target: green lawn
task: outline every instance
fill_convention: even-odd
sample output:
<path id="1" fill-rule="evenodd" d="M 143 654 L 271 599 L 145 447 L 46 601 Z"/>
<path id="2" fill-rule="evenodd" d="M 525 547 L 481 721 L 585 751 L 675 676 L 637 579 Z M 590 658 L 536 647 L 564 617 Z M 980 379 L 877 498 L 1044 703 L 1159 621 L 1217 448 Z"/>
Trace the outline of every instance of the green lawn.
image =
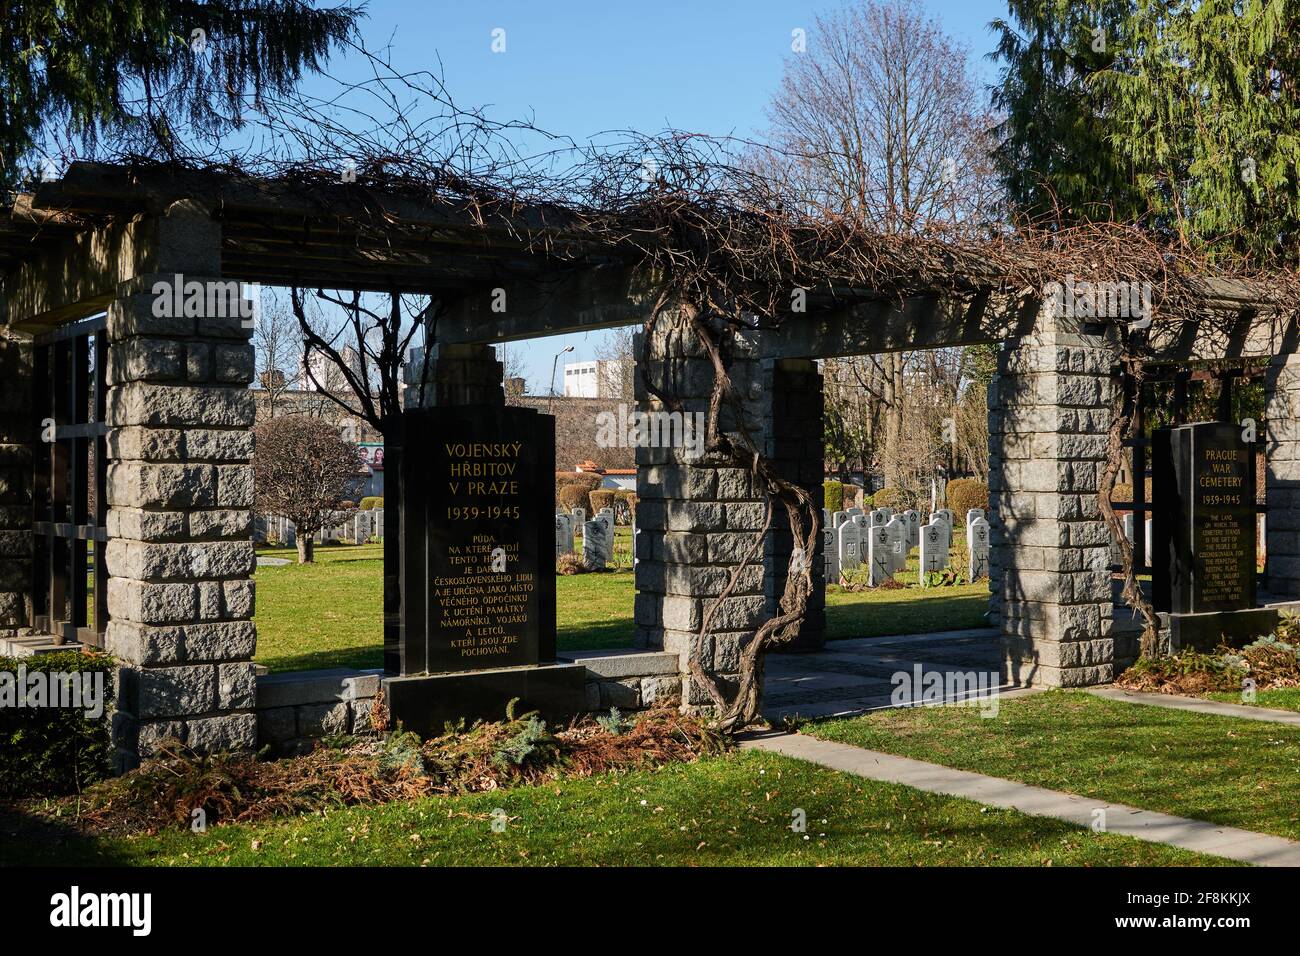
<path id="1" fill-rule="evenodd" d="M 882 711 L 863 717 L 810 725 L 803 731 L 816 736 L 1040 786 L 1300 840 L 1300 728 L 1243 719 L 1172 710 L 1108 700 L 1082 692 L 1052 691 L 1002 702 L 997 717 L 981 717 L 977 708 L 935 707 Z"/>
<path id="2" fill-rule="evenodd" d="M 0 841 L 0 863 L 117 864 L 174 866 L 247 865 L 887 865 L 1225 865 L 1228 861 L 1108 834 L 890 784 L 864 780 L 776 755 L 744 751 L 692 764 L 458 797 L 442 797 L 208 830 L 204 835 L 179 831 L 152 837 L 90 839 L 52 831 L 40 839 Z M 806 812 L 806 834 L 790 829 L 796 808 Z M 493 811 L 501 809 L 507 821 L 502 832 L 493 832 Z"/>
<path id="3" fill-rule="evenodd" d="M 1241 692 L 1211 692 L 1204 695 L 1207 699 L 1243 705 L 1300 712 L 1300 688 L 1279 688 L 1256 691 L 1255 700 L 1248 702 L 1243 700 Z"/>
<path id="4" fill-rule="evenodd" d="M 315 565 L 261 566 L 256 571 L 257 592 L 258 662 L 278 671 L 341 667 L 373 668 L 382 666 L 382 545 L 317 547 Z M 988 603 L 987 582 L 943 588 L 882 589 L 847 592 L 835 585 L 827 589 L 827 628 L 829 640 L 985 626 Z M 615 555 L 623 567 L 606 573 L 556 577 L 558 646 L 562 651 L 632 647 L 634 587 L 627 530 L 619 529 Z M 296 559 L 295 551 L 285 549 L 261 549 L 258 555 Z M 899 580 L 916 583 L 915 557 Z"/>
<path id="5" fill-rule="evenodd" d="M 848 593 L 835 584 L 829 587 L 826 594 L 827 638 L 832 640 L 984 627 L 989 626 L 985 616 L 989 608 L 989 596 L 987 580 L 972 584 L 938 588 L 875 589 Z"/>

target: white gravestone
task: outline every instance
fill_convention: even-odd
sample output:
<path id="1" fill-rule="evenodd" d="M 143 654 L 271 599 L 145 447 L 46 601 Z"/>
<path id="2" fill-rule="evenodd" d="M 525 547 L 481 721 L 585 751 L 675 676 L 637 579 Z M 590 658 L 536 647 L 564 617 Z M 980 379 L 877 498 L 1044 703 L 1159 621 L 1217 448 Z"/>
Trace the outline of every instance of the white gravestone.
<path id="1" fill-rule="evenodd" d="M 605 522 L 593 519 L 584 524 L 582 561 L 592 570 L 604 570 L 607 566 L 611 556 L 612 546 L 612 540 L 607 529 Z"/>
<path id="2" fill-rule="evenodd" d="M 825 584 L 838 584 L 839 570 L 838 558 L 836 543 L 836 529 L 827 527 L 822 529 L 823 549 L 825 564 Z"/>
<path id="3" fill-rule="evenodd" d="M 603 525 L 606 533 L 604 538 L 607 550 L 607 561 L 612 561 L 614 556 L 614 548 L 616 540 L 615 531 L 615 520 L 612 509 L 604 509 L 593 516 L 592 520 Z"/>
<path id="4" fill-rule="evenodd" d="M 933 520 L 921 530 L 919 577 L 922 588 L 929 586 L 927 578 L 929 574 L 942 571 L 947 566 L 948 556 L 946 530 L 942 522 Z"/>
<path id="5" fill-rule="evenodd" d="M 584 526 L 586 521 L 586 509 L 579 507 L 572 509 L 571 515 L 573 516 L 575 529 L 578 527 Z"/>
<path id="6" fill-rule="evenodd" d="M 981 517 L 972 521 L 968 529 L 969 571 L 969 580 L 973 582 L 989 575 L 990 531 L 988 521 Z"/>
<path id="7" fill-rule="evenodd" d="M 909 550 L 909 533 L 907 524 L 901 516 L 893 516 L 885 527 L 889 536 L 890 550 L 892 561 L 892 571 L 896 573 L 905 569 Z"/>
<path id="8" fill-rule="evenodd" d="M 871 511 L 869 524 L 872 528 L 886 525 L 890 519 L 891 513 L 888 508 L 878 508 Z"/>
<path id="9" fill-rule="evenodd" d="M 837 528 L 844 523 L 850 520 L 851 516 L 847 512 L 841 511 L 834 512 L 832 527 Z"/>
<path id="10" fill-rule="evenodd" d="M 920 538 L 920 517 L 918 512 L 913 509 L 909 509 L 903 512 L 903 517 L 907 525 L 909 538 L 909 548 L 918 546 Z"/>
<path id="11" fill-rule="evenodd" d="M 838 566 L 841 572 L 847 572 L 855 570 L 861 565 L 861 530 L 857 523 L 851 520 L 846 522 L 836 529 Z"/>
<path id="12" fill-rule="evenodd" d="M 890 533 L 886 525 L 880 525 L 869 528 L 867 555 L 869 566 L 869 585 L 875 588 L 893 577 L 893 559 Z"/>
<path id="13" fill-rule="evenodd" d="M 967 511 L 965 523 L 967 528 L 969 528 L 972 522 L 978 518 L 986 518 L 986 514 L 984 509 L 976 508 L 972 508 Z"/>
<path id="14" fill-rule="evenodd" d="M 564 554 L 572 553 L 574 543 L 573 526 L 569 515 L 557 513 L 555 517 L 555 544 L 557 561 Z"/>

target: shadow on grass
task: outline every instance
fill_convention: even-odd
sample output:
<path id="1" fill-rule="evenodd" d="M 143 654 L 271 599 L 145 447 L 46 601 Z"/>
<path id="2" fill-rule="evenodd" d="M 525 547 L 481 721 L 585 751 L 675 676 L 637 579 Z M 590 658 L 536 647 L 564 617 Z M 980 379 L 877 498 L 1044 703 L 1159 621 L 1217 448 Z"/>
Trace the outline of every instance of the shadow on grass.
<path id="1" fill-rule="evenodd" d="M 119 866 L 139 862 L 124 850 L 120 841 L 88 835 L 70 824 L 35 815 L 12 806 L 0 806 L 0 867 L 49 866 Z"/>
<path id="2" fill-rule="evenodd" d="M 891 591 L 872 592 L 871 600 L 856 600 L 851 603 L 833 603 L 829 593 L 826 611 L 827 640 L 837 640 L 900 634 L 913 634 L 988 627 L 989 598 L 987 594 L 963 595 L 944 595 L 940 592 L 916 596 L 917 589 L 899 589 L 897 598 L 886 597 Z M 840 602 L 857 596 L 840 593 Z"/>

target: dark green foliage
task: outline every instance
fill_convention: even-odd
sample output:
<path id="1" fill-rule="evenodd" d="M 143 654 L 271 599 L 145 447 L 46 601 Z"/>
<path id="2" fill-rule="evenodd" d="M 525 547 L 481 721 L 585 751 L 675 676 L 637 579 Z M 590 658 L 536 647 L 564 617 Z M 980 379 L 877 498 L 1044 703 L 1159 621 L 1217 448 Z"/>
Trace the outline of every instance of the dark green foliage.
<path id="1" fill-rule="evenodd" d="M 1294 267 L 1300 256 L 1300 100 L 1295 89 L 1300 68 L 1300 4 L 1293 0 L 1202 0 L 1196 3 L 1157 3 L 1146 0 L 1009 0 L 1009 18 L 992 24 L 1000 36 L 995 56 L 1004 66 L 993 104 L 1004 115 L 996 157 L 1011 203 L 1018 213 L 1066 225 L 1095 220 L 1138 221 L 1167 241 L 1196 248 L 1212 258 L 1244 258 L 1265 267 Z"/>
<path id="2" fill-rule="evenodd" d="M 319 11 L 297 0 L 113 0 L 18 0 L 4 4 L 0 25 L 0 185 L 11 186 L 20 179 L 20 166 L 34 151 L 79 136 L 90 142 L 108 131 L 128 136 L 138 152 L 167 156 L 178 147 L 179 132 L 186 127 L 199 135 L 214 135 L 241 125 L 244 110 L 258 108 L 266 95 L 288 93 L 305 72 L 317 72 L 326 64 L 331 47 L 350 38 L 361 10 L 347 5 Z M 203 50 L 195 49 L 201 35 Z"/>
<path id="3" fill-rule="evenodd" d="M 104 673 L 104 714 L 97 718 L 88 718 L 83 710 L 74 708 L 0 706 L 0 799 L 78 793 L 87 785 L 108 775 L 111 769 L 111 705 L 115 688 L 115 661 L 104 655 L 93 656 L 71 651 L 17 659 L 0 657 L 0 671 L 17 676 L 21 667 L 27 672 Z"/>

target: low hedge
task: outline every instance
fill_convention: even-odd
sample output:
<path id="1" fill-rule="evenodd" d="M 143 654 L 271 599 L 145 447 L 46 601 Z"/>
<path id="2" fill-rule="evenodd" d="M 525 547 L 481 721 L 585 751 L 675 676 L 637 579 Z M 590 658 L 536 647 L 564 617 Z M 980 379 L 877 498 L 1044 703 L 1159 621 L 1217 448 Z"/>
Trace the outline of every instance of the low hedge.
<path id="1" fill-rule="evenodd" d="M 947 507 L 956 515 L 958 526 L 964 526 L 966 513 L 970 510 L 977 508 L 987 511 L 989 507 L 989 490 L 987 485 L 975 479 L 957 478 L 948 482 L 946 492 Z"/>
<path id="2" fill-rule="evenodd" d="M 587 496 L 589 492 L 578 484 L 566 484 L 558 490 L 558 504 L 565 511 L 570 513 L 577 508 L 584 508 L 588 506 Z"/>
<path id="3" fill-rule="evenodd" d="M 615 490 L 607 489 L 589 491 L 589 498 L 593 515 L 597 514 L 603 509 L 608 508 L 613 509 L 615 498 Z"/>
<path id="4" fill-rule="evenodd" d="M 873 496 L 873 507 L 878 508 L 889 508 L 893 510 L 899 510 L 903 500 L 901 491 L 899 489 L 886 487 L 875 492 Z"/>
<path id="5" fill-rule="evenodd" d="M 557 504 L 562 504 L 562 494 L 566 488 L 577 488 L 582 494 L 584 503 L 586 494 L 600 487 L 602 480 L 601 475 L 585 472 L 555 472 L 555 488 Z M 568 506 L 572 507 L 585 506 L 585 504 Z"/>
<path id="6" fill-rule="evenodd" d="M 110 775 L 112 750 L 110 731 L 116 662 L 109 656 L 67 651 L 21 658 L 0 658 L 0 798 L 52 796 L 79 792 L 89 784 Z M 43 675 L 67 675 L 82 674 L 103 691 L 99 701 L 102 712 L 97 716 L 86 716 L 84 705 L 72 707 L 50 706 L 56 685 Z M 47 688 L 46 706 L 32 706 L 39 702 L 34 676 Z M 27 695 L 28 704 L 20 706 L 19 701 Z"/>
<path id="7" fill-rule="evenodd" d="M 365 511 L 384 508 L 384 498 L 381 496 L 368 496 L 362 498 L 359 504 L 359 509 Z"/>
<path id="8" fill-rule="evenodd" d="M 843 510 L 843 502 L 844 486 L 840 481 L 829 480 L 823 482 L 824 492 L 824 507 L 833 514 Z"/>

